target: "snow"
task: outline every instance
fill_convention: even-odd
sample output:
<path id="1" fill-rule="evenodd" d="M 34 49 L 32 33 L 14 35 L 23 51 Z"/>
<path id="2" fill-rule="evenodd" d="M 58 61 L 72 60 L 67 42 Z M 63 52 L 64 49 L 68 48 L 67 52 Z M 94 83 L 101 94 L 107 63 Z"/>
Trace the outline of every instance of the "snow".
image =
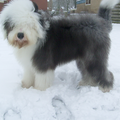
<path id="1" fill-rule="evenodd" d="M 81 87 L 78 89 L 77 85 L 81 78 L 81 76 L 76 66 L 75 61 L 73 61 L 67 64 L 57 68 L 55 72 L 55 80 L 53 85 L 45 91 L 36 90 L 32 88 L 26 89 L 21 87 L 21 81 L 23 72 L 21 67 L 16 60 L 13 54 L 13 49 L 8 45 L 7 40 L 3 40 L 2 34 L 0 31 L 0 120 L 120 120 L 120 63 L 120 58 L 119 54 L 120 50 L 120 24 L 113 24 L 113 29 L 110 34 L 111 40 L 111 48 L 109 58 L 109 67 L 108 65 L 109 70 L 113 72 L 115 81 L 114 80 L 114 85 L 113 90 L 107 93 L 104 93 L 99 90 L 98 87 L 90 87 L 92 86 Z"/>

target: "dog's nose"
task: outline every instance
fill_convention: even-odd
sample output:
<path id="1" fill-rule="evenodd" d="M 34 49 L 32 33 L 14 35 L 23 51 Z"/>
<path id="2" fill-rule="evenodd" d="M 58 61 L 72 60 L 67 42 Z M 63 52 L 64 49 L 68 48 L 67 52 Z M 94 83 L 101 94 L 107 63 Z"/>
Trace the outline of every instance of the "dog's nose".
<path id="1" fill-rule="evenodd" d="M 19 39 L 23 39 L 24 37 L 24 33 L 18 33 L 17 36 Z"/>

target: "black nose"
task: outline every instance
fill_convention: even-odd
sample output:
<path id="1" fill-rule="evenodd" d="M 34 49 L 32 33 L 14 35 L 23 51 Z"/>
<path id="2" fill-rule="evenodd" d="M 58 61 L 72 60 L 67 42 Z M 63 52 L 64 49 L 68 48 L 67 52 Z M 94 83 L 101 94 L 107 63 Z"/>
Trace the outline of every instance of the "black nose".
<path id="1" fill-rule="evenodd" d="M 19 39 L 23 39 L 24 37 L 24 33 L 18 33 L 17 36 Z"/>

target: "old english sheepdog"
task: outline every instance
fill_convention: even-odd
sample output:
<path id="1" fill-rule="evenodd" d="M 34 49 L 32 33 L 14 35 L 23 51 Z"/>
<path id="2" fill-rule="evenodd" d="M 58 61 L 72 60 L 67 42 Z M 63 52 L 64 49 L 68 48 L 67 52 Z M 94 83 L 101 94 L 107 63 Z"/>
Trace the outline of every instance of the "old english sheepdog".
<path id="1" fill-rule="evenodd" d="M 99 10 L 97 15 L 91 14 L 84 14 L 65 17 L 49 17 L 46 13 L 41 11 L 39 12 L 36 4 L 29 0 L 12 0 L 10 3 L 6 4 L 1 13 L 0 20 L 5 39 L 7 38 L 9 44 L 15 48 L 15 53 L 16 57 L 23 67 L 24 69 L 24 74 L 22 82 L 22 86 L 26 88 L 33 86 L 37 89 L 44 90 L 52 85 L 54 78 L 54 71 L 57 65 L 63 64 L 72 60 L 76 60 L 77 65 L 80 70 L 82 74 L 82 80 L 79 85 L 92 85 L 96 86 L 98 85 L 100 89 L 104 92 L 110 91 L 113 86 L 113 76 L 111 72 L 107 68 L 107 63 L 110 46 L 110 41 L 109 34 L 112 28 L 111 21 L 111 11 L 114 6 L 120 1 L 118 0 L 104 0 L 101 2 Z"/>

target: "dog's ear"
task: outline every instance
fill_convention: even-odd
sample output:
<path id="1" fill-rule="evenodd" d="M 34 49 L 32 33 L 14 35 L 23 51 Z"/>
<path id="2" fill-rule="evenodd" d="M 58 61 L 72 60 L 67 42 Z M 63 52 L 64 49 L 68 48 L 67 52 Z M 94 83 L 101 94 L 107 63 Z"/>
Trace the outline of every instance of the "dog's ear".
<path id="1" fill-rule="evenodd" d="M 47 11 L 39 10 L 38 9 L 38 14 L 40 14 L 40 20 L 39 18 L 40 23 L 43 27 L 46 31 L 49 27 L 50 16 L 48 12 Z"/>
<path id="2" fill-rule="evenodd" d="M 38 7 L 36 3 L 34 1 L 33 3 L 35 10 L 34 12 L 38 12 Z"/>

